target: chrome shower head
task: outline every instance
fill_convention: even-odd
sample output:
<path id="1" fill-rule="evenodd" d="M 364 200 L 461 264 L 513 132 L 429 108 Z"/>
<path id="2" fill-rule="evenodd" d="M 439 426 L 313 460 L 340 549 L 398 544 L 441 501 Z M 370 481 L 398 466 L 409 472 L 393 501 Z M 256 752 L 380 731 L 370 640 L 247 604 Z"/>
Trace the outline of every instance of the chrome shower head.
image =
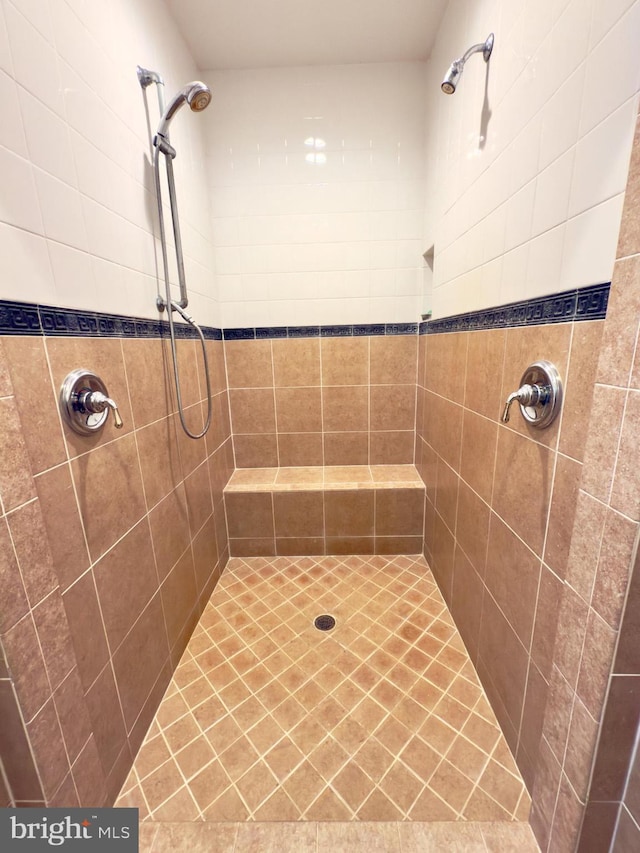
<path id="1" fill-rule="evenodd" d="M 492 32 L 487 38 L 485 42 L 477 44 L 468 49 L 462 57 L 453 61 L 446 74 L 441 84 L 441 88 L 444 93 L 449 95 L 455 93 L 460 78 L 465 64 L 469 57 L 475 53 L 482 52 L 484 60 L 487 63 L 491 55 L 494 43 L 494 35 Z"/>
<path id="2" fill-rule="evenodd" d="M 168 131 L 168 127 L 175 114 L 186 102 L 194 112 L 199 112 L 205 109 L 210 103 L 212 96 L 209 87 L 204 83 L 200 81 L 193 81 L 188 84 L 177 93 L 166 108 L 158 126 L 157 134 L 166 138 Z"/>

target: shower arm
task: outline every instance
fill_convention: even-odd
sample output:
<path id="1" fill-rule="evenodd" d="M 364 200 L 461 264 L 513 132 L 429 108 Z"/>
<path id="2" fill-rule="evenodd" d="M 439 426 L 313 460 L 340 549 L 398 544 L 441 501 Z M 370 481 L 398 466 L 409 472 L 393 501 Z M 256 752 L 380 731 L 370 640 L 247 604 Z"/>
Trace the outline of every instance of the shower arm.
<path id="1" fill-rule="evenodd" d="M 460 59 L 456 60 L 457 63 L 461 63 L 463 66 L 470 57 L 476 53 L 482 52 L 486 63 L 490 57 L 493 44 L 493 40 L 491 37 L 487 41 L 474 45 L 466 51 Z"/>

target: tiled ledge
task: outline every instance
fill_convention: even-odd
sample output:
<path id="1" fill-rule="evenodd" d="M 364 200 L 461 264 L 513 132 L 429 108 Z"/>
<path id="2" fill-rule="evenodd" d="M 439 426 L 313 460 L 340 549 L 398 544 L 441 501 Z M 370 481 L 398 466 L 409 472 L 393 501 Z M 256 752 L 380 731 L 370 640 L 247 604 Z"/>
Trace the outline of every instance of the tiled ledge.
<path id="1" fill-rule="evenodd" d="M 306 467 L 259 468 L 236 469 L 225 488 L 225 492 L 255 492 L 306 491 L 366 489 L 411 488 L 424 489 L 424 485 L 414 465 L 389 465 L 363 466 L 328 466 Z"/>
<path id="2" fill-rule="evenodd" d="M 220 823 L 216 822 L 166 823 L 143 823 L 140 828 L 140 853 L 163 853 L 170 850 L 176 853 L 248 853 L 252 851 L 279 851 L 283 853 L 321 853 L 340 850 L 354 853 L 384 850 L 388 853 L 409 853 L 413 851 L 465 851 L 469 853 L 485 853 L 489 851 L 517 851 L 521 853 L 536 853 L 539 849 L 528 822 L 375 822 L 344 823 L 340 822 L 282 822 Z"/>

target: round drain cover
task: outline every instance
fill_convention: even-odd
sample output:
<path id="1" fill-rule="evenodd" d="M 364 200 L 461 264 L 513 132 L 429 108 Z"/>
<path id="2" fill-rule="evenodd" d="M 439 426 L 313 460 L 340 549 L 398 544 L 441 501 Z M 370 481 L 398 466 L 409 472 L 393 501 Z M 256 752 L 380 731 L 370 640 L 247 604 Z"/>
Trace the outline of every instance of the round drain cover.
<path id="1" fill-rule="evenodd" d="M 314 625 L 317 629 L 322 631 L 326 631 L 330 630 L 335 627 L 336 622 L 334 617 L 328 614 L 324 614 L 317 617 L 314 621 Z"/>

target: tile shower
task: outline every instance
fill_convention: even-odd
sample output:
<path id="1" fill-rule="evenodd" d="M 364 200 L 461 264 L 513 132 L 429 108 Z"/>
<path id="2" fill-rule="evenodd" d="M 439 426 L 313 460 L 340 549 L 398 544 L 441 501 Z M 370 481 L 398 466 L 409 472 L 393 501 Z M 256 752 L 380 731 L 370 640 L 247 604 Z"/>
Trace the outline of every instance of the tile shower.
<path id="1" fill-rule="evenodd" d="M 152 773 L 194 759 L 183 752 L 205 678 L 220 662 L 220 645 L 246 642 L 241 630 L 217 638 L 215 585 L 226 620 L 234 593 L 262 615 L 252 587 L 273 580 L 304 602 L 306 576 L 330 578 L 349 600 L 346 569 L 366 585 L 388 626 L 378 633 L 362 605 L 356 608 L 368 647 L 350 634 L 351 654 L 365 657 L 334 686 L 353 733 L 360 714 L 397 713 L 408 737 L 365 745 L 388 760 L 402 798 L 419 782 L 414 801 L 395 802 L 378 764 L 344 762 L 322 777 L 313 748 L 296 764 L 310 796 L 319 774 L 350 818 L 374 800 L 405 817 L 433 797 L 469 819 L 473 796 L 494 808 L 506 804 L 483 776 L 494 761 L 516 787 L 521 773 L 532 799 L 531 821 L 542 849 L 573 851 L 585 816 L 580 851 L 610 842 L 620 812 L 619 844 L 630 843 L 638 823 L 631 750 L 637 721 L 628 685 L 637 672 L 632 611 L 623 612 L 638 521 L 635 467 L 638 163 L 632 160 L 616 265 L 614 259 L 638 88 L 626 34 L 636 32 L 640 3 L 544 3 L 533 34 L 525 5 L 500 3 L 498 44 L 513 33 L 532 33 L 522 53 L 497 52 L 489 86 L 496 108 L 487 148 L 464 149 L 475 127 L 472 77 L 451 105 L 433 82 L 459 48 L 461 7 L 452 2 L 430 62 L 288 71 L 210 72 L 219 99 L 207 130 L 176 126 L 190 146 L 179 160 L 188 268 L 194 312 L 206 327 L 214 378 L 214 426 L 203 443 L 191 443 L 180 433 L 169 377 L 170 359 L 153 307 L 156 289 L 144 116 L 132 69 L 142 59 L 179 81 L 199 75 L 163 4 L 115 2 L 107 12 L 73 0 L 43 5 L 4 0 L 0 6 L 0 66 L 9 119 L 0 132 L 4 193 L 0 241 L 6 261 L 0 302 L 0 571 L 5 597 L 0 617 L 0 747 L 2 804 L 113 803 L 124 782 L 148 808 Z M 484 768 L 452 789 L 465 803 L 448 802 L 437 779 L 421 779 L 411 753 L 430 745 L 416 722 L 428 707 L 415 698 L 424 684 L 465 692 L 458 746 L 432 743 L 446 770 L 471 743 L 465 724 L 500 726 L 518 769 L 504 750 L 475 742 Z M 613 281 L 607 317 L 539 315 L 554 322 L 510 327 L 416 326 L 421 255 L 436 234 L 434 310 L 439 319 L 521 300 L 519 311 L 535 313 L 549 291 L 582 294 L 592 282 Z M 499 408 L 529 359 L 551 356 L 562 368 L 567 394 L 561 423 L 533 438 L 518 421 L 498 426 Z M 58 418 L 57 391 L 65 372 L 82 365 L 100 372 L 123 411 L 125 429 L 86 441 L 69 433 Z M 415 465 L 422 479 L 407 490 L 424 492 L 424 556 L 417 531 L 378 530 L 375 507 L 397 488 L 371 488 L 381 468 Z M 304 102 L 304 116 L 330 115 L 313 139 L 339 126 L 343 142 L 329 156 L 325 187 L 309 183 L 304 157 L 282 154 L 277 131 Z M 402 638 L 410 647 L 385 671 L 394 618 L 407 629 L 443 596 L 479 677 L 460 658 L 460 639 L 441 642 L 421 674 L 412 668 L 433 637 Z M 228 535 L 224 499 L 233 493 L 267 496 L 278 517 L 266 536 Z M 238 738 L 275 780 L 274 747 L 300 748 L 299 720 L 271 741 L 265 719 L 277 712 L 260 701 L 261 712 Z M 326 494 L 370 492 L 358 540 L 326 527 Z M 196 427 L 202 422 L 204 389 L 195 342 L 179 341 L 188 411 Z M 236 802 L 245 754 L 223 756 L 227 786 L 197 810 Z M 283 679 L 262 663 L 235 675 L 256 695 Z M 402 578 L 423 606 L 410 614 L 388 596 L 390 576 Z M 415 844 L 420 827 L 377 828 L 390 850 Z M 303 653 L 285 685 L 300 708 L 312 702 L 297 679 L 310 663 Z M 540 49 L 557 64 L 533 78 L 519 66 Z M 353 674 L 369 660 L 377 681 L 366 690 Z M 349 756 L 359 751 L 325 728 L 327 741 Z M 604 68 L 617 70 L 618 88 L 599 91 Z M 363 773 L 362 803 L 341 796 Z M 292 820 L 314 805 L 293 800 L 284 783 Z M 522 501 L 517 472 L 528 461 L 528 501 Z M 264 585 L 290 628 L 297 616 Z M 234 123 L 233 100 L 260 122 Z M 495 25 L 483 1 L 476 11 L 481 29 Z M 302 493 L 311 513 L 283 512 Z M 188 693 L 194 694 L 194 710 L 171 716 Z M 485 830 L 470 822 L 468 842 L 481 845 Z M 400 697 L 392 709 L 377 700 L 393 687 Z M 153 719 L 167 687 L 171 711 Z M 508 816 L 523 817 L 522 788 Z M 550 50 L 571 35 L 572 52 Z M 390 541 L 411 558 L 397 564 Z M 248 809 L 255 817 L 275 791 Z M 624 705 L 624 726 L 617 726 L 615 708 Z M 318 806 L 307 823 L 328 817 Z M 208 188 L 197 165 L 209 165 Z"/>

